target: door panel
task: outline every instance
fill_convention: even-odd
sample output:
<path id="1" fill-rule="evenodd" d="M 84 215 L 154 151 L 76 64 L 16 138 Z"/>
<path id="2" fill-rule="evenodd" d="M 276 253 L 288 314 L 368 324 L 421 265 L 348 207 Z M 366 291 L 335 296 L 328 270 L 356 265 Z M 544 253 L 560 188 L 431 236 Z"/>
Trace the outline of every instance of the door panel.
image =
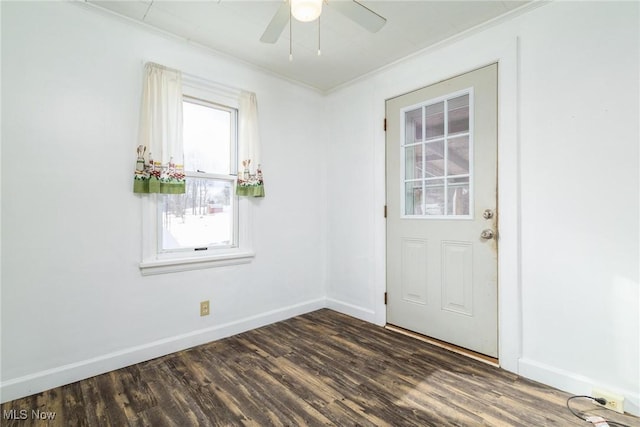
<path id="1" fill-rule="evenodd" d="M 422 262 L 427 256 L 427 241 L 418 239 L 402 239 L 401 278 L 402 298 L 406 301 L 425 305 L 427 302 L 427 279 L 427 264 Z"/>
<path id="2" fill-rule="evenodd" d="M 387 170 L 387 318 L 388 323 L 497 358 L 497 243 L 495 238 L 482 238 L 482 230 L 489 229 L 497 236 L 497 214 L 486 220 L 482 213 L 487 209 L 495 213 L 497 194 L 497 63 L 390 100 L 386 102 L 387 132 L 386 152 Z"/>
<path id="3" fill-rule="evenodd" d="M 472 302 L 473 284 L 473 246 L 468 242 L 459 242 L 443 241 L 441 250 L 443 258 L 442 269 L 442 276 L 443 278 L 442 289 L 443 296 L 442 301 L 442 309 L 469 316 L 473 316 L 473 306 Z"/>

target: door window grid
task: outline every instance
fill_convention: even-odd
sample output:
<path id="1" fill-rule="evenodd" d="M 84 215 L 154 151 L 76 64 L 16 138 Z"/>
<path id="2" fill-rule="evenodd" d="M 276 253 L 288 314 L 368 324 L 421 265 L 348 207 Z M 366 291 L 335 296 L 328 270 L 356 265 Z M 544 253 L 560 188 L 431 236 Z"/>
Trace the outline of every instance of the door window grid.
<path id="1" fill-rule="evenodd" d="M 403 109 L 402 168 L 403 181 L 402 190 L 402 211 L 404 217 L 467 219 L 471 218 L 472 208 L 472 154 L 473 96 L 471 88 L 417 105 Z"/>

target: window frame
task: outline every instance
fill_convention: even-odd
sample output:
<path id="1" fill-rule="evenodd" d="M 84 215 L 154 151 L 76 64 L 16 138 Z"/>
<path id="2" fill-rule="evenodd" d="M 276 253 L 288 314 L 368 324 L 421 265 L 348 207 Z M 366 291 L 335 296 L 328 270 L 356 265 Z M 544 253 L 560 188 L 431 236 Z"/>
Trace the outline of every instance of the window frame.
<path id="1" fill-rule="evenodd" d="M 157 239 L 157 248 L 158 254 L 183 253 L 190 253 L 205 250 L 209 253 L 215 253 L 223 249 L 234 248 L 238 246 L 238 231 L 239 197 L 235 194 L 235 181 L 237 180 L 238 124 L 238 109 L 210 101 L 183 94 L 183 105 L 185 102 L 204 107 L 211 108 L 229 113 L 231 118 L 230 129 L 230 141 L 229 174 L 209 173 L 205 171 L 193 170 L 188 170 L 185 162 L 184 169 L 185 178 L 188 186 L 189 179 L 202 179 L 224 181 L 231 183 L 233 218 L 231 243 L 226 245 L 216 245 L 197 247 L 196 246 L 171 249 L 164 249 L 162 237 Z M 157 221 L 158 225 L 157 229 L 158 237 L 163 236 L 163 211 L 159 202 L 157 208 Z"/>
<path id="2" fill-rule="evenodd" d="M 246 197 L 238 197 L 235 193 L 237 167 L 237 117 L 240 113 L 238 109 L 238 93 L 202 79 L 183 75 L 183 101 L 199 103 L 206 106 L 210 105 L 236 111 L 236 129 L 232 130 L 236 139 L 235 149 L 231 149 L 230 174 L 199 173 L 195 171 L 185 172 L 186 178 L 207 178 L 233 181 L 232 189 L 235 202 L 233 244 L 228 246 L 213 246 L 204 251 L 197 251 L 188 248 L 168 251 L 162 250 L 161 235 L 162 222 L 160 208 L 162 194 L 149 194 L 142 198 L 142 237 L 142 261 L 138 264 L 142 275 L 149 275 L 250 263 L 255 255 L 252 248 L 252 238 L 251 205 Z"/>

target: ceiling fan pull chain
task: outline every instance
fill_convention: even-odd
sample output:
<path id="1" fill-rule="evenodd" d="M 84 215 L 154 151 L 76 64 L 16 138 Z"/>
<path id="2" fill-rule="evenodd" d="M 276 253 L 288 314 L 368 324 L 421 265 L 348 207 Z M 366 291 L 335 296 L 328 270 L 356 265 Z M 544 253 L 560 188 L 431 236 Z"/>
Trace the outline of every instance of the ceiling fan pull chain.
<path id="1" fill-rule="evenodd" d="M 293 59 L 292 48 L 292 20 L 293 22 L 292 15 L 292 9 L 291 4 L 289 9 L 290 13 L 289 25 L 290 39 L 290 45 L 289 60 L 291 63 Z"/>
<path id="2" fill-rule="evenodd" d="M 320 56 L 321 56 L 321 32 L 320 17 L 318 17 L 318 48 L 317 55 Z"/>

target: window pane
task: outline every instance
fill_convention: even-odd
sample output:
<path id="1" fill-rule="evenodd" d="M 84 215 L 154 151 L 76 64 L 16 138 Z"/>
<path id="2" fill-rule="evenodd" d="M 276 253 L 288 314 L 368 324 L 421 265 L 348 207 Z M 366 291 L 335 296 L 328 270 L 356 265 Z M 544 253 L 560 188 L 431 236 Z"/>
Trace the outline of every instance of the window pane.
<path id="1" fill-rule="evenodd" d="M 469 177 L 454 178 L 448 179 L 448 201 L 447 214 L 452 216 L 459 215 L 469 215 L 470 209 L 469 196 L 470 198 L 469 185 Z"/>
<path id="2" fill-rule="evenodd" d="M 185 101 L 183 105 L 183 138 L 185 162 L 184 167 L 186 171 L 201 171 L 209 173 L 226 174 L 231 174 L 230 156 L 232 115 L 230 111 Z"/>
<path id="3" fill-rule="evenodd" d="M 233 194 L 232 182 L 223 180 L 187 178 L 185 194 L 165 195 L 161 198 L 162 208 L 162 250 L 170 250 L 188 248 L 198 248 L 216 246 L 228 246 L 233 244 L 234 215 L 232 202 Z"/>
<path id="4" fill-rule="evenodd" d="M 448 100 L 448 133 L 451 134 L 469 131 L 469 94 Z"/>
<path id="5" fill-rule="evenodd" d="M 444 102 L 440 102 L 435 104 L 427 106 L 426 109 L 426 138 L 431 139 L 444 136 Z"/>
<path id="6" fill-rule="evenodd" d="M 423 168 L 422 163 L 422 145 L 416 145 L 416 146 L 405 147 L 405 179 L 417 179 L 422 178 L 422 172 Z"/>
<path id="7" fill-rule="evenodd" d="M 405 215 L 422 215 L 422 181 L 406 182 L 405 185 Z"/>
<path id="8" fill-rule="evenodd" d="M 405 144 L 410 144 L 422 141 L 422 107 L 405 113 Z"/>
<path id="9" fill-rule="evenodd" d="M 456 175 L 469 174 L 469 140 L 468 136 L 451 138 L 448 142 L 448 166 L 447 175 Z"/>
<path id="10" fill-rule="evenodd" d="M 444 215 L 444 207 L 445 203 L 444 190 L 444 186 L 441 180 L 437 180 L 433 181 L 427 181 L 425 192 L 425 215 Z"/>
<path id="11" fill-rule="evenodd" d="M 444 141 L 437 141 L 425 144 L 425 161 L 426 177 L 440 177 L 444 176 Z"/>

